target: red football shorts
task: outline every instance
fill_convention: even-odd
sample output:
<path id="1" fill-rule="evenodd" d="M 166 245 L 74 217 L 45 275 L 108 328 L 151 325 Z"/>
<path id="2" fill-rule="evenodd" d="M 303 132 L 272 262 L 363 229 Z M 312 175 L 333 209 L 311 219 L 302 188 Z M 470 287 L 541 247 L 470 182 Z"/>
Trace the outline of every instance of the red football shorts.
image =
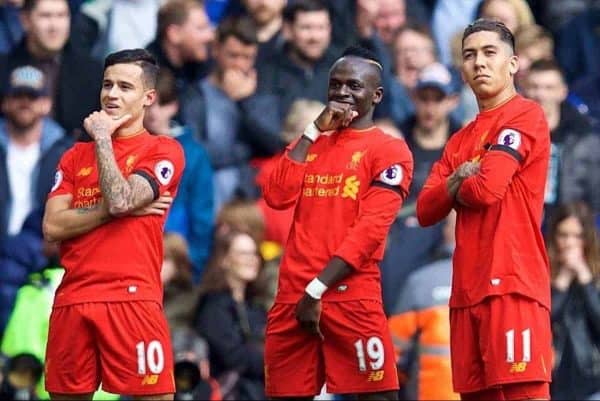
<path id="1" fill-rule="evenodd" d="M 500 386 L 506 399 L 513 399 L 511 395 L 518 396 L 533 393 L 534 398 L 549 398 L 549 384 L 551 380 L 552 354 L 550 318 L 549 311 L 536 301 L 516 294 L 489 297 L 479 304 L 464 308 L 451 308 L 450 313 L 451 343 L 451 355 L 454 390 L 462 394 L 490 389 Z"/>
<path id="2" fill-rule="evenodd" d="M 266 332 L 265 355 L 265 371 L 266 395 L 273 397 L 310 396 L 318 394 L 326 381 L 328 392 L 339 394 L 380 392 L 399 389 L 398 380 L 393 347 L 387 321 L 380 302 L 363 300 L 342 302 L 323 302 L 320 324 L 323 340 L 301 328 L 295 318 L 295 304 L 275 304 L 269 312 Z"/>
<path id="3" fill-rule="evenodd" d="M 46 371 L 46 390 L 51 393 L 72 394 L 90 393 L 96 391 L 100 383 L 105 391 L 116 394 L 137 395 L 153 395 L 174 393 L 173 360 L 170 337 L 167 323 L 161 306 L 154 302 L 133 301 L 131 302 L 106 302 L 84 303 L 54 308 L 50 318 L 45 367 Z"/>

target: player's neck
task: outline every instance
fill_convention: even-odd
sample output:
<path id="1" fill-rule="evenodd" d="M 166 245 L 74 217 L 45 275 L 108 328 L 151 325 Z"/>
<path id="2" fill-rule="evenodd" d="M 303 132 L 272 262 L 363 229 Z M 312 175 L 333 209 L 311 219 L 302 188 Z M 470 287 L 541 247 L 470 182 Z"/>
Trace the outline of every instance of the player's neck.
<path id="1" fill-rule="evenodd" d="M 375 125 L 370 115 L 366 115 L 362 117 L 362 118 L 354 120 L 348 127 L 352 129 L 358 130 L 362 130 L 367 129 L 374 126 Z"/>
<path id="2" fill-rule="evenodd" d="M 488 98 L 483 99 L 479 98 L 477 100 L 480 113 L 481 112 L 489 111 L 498 107 L 502 105 L 507 102 L 515 96 L 517 92 L 513 84 L 507 85 L 503 90 L 496 95 Z"/>
<path id="3" fill-rule="evenodd" d="M 135 121 L 130 124 L 125 125 L 119 128 L 116 132 L 114 136 L 116 138 L 126 138 L 135 136 L 139 134 L 145 130 L 141 119 L 137 120 L 139 121 Z"/>

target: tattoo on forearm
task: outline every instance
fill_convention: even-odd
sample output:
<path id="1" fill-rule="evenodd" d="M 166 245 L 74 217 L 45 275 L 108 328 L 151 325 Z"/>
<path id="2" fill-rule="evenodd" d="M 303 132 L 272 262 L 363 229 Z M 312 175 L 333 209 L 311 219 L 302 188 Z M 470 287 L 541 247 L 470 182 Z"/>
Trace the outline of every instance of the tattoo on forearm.
<path id="1" fill-rule="evenodd" d="M 116 162 L 112 146 L 111 139 L 96 140 L 96 154 L 98 163 L 100 187 L 105 201 L 110 205 L 119 210 L 126 210 L 130 208 L 132 203 L 131 188 L 129 184 L 120 171 Z"/>
<path id="2" fill-rule="evenodd" d="M 102 202 L 91 207 L 83 208 L 77 208 L 75 209 L 77 214 L 82 215 L 88 214 L 94 212 L 98 210 L 103 206 Z M 101 215 L 99 220 L 103 223 L 110 221 L 111 219 L 110 215 Z"/>

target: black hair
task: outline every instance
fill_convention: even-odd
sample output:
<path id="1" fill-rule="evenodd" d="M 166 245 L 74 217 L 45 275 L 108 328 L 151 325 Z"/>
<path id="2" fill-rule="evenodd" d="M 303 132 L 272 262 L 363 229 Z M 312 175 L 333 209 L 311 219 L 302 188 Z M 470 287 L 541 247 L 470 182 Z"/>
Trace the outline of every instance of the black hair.
<path id="1" fill-rule="evenodd" d="M 331 11 L 326 4 L 321 0 L 289 0 L 282 13 L 284 21 L 289 23 L 293 23 L 296 17 L 299 12 L 308 12 L 325 11 L 331 16 Z"/>
<path id="2" fill-rule="evenodd" d="M 356 45 L 352 45 L 345 49 L 339 59 L 346 57 L 355 57 L 363 59 L 373 66 L 376 73 L 377 80 L 376 85 L 381 86 L 383 68 L 381 63 L 379 59 L 375 53 L 367 48 L 360 46 Z"/>
<path id="3" fill-rule="evenodd" d="M 500 21 L 488 19 L 481 18 L 476 20 L 465 28 L 462 39 L 462 45 L 464 48 L 464 43 L 466 38 L 472 34 L 477 32 L 486 31 L 495 32 L 499 35 L 500 40 L 508 44 L 514 53 L 515 51 L 515 40 L 513 35 L 511 31 Z"/>
<path id="4" fill-rule="evenodd" d="M 105 59 L 104 70 L 105 70 L 110 66 L 117 64 L 135 64 L 141 67 L 143 71 L 143 80 L 145 88 L 155 88 L 159 68 L 158 63 L 153 55 L 145 49 L 126 49 L 109 54 Z"/>
<path id="5" fill-rule="evenodd" d="M 376 63 L 381 67 L 382 66 L 381 62 L 377 56 L 374 52 L 364 47 L 356 45 L 353 45 L 346 48 L 342 53 L 342 57 L 351 56 L 357 57 L 365 59 L 370 60 Z"/>
<path id="6" fill-rule="evenodd" d="M 23 374 L 30 374 L 34 382 L 39 381 L 43 373 L 43 365 L 41 361 L 35 356 L 29 353 L 21 353 L 12 357 L 7 363 L 6 372 L 10 373 L 13 372 Z"/>

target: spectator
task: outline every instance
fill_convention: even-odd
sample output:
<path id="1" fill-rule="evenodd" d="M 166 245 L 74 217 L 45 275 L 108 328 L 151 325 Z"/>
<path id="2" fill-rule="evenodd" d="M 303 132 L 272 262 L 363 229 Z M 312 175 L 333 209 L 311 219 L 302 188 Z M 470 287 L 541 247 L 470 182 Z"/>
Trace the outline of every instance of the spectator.
<path id="1" fill-rule="evenodd" d="M 165 226 L 165 230 L 181 234 L 186 240 L 189 246 L 190 257 L 192 264 L 192 276 L 195 283 L 199 281 L 210 252 L 214 219 L 213 191 L 213 173 L 209 157 L 202 145 L 194 138 L 190 128 L 186 126 L 182 126 L 173 120 L 179 109 L 179 105 L 174 77 L 168 69 L 161 69 L 158 74 L 156 85 L 156 101 L 146 109 L 144 124 L 149 131 L 155 134 L 164 134 L 175 138 L 183 147 L 186 164 L 177 195 L 170 209 Z"/>
<path id="2" fill-rule="evenodd" d="M 251 158 L 258 155 L 269 156 L 279 152 L 285 146 L 279 137 L 279 120 L 275 113 L 266 112 L 277 109 L 276 97 L 270 95 L 256 92 L 257 80 L 256 71 L 254 67 L 258 46 L 255 27 L 252 21 L 246 18 L 223 21 L 219 27 L 214 49 L 215 67 L 209 76 L 201 82 L 201 89 L 206 100 L 206 112 L 207 118 L 206 135 L 201 141 L 208 151 L 214 170 L 214 203 L 216 212 L 226 203 L 237 197 L 256 198 L 259 190 L 253 185 L 253 178 L 248 163 Z"/>
<path id="3" fill-rule="evenodd" d="M 476 12 L 481 0 L 436 0 L 432 15 L 431 30 L 435 39 L 435 43 L 439 53 L 439 61 L 446 65 L 451 65 L 451 39 L 458 33 L 462 34 L 463 28 L 474 19 Z"/>
<path id="4" fill-rule="evenodd" d="M 394 78 L 390 84 L 389 93 L 389 113 L 390 117 L 397 126 L 414 112 L 414 106 L 411 101 L 410 96 L 411 91 L 415 87 L 419 74 L 423 68 L 435 62 L 436 58 L 435 44 L 427 26 L 410 24 L 402 28 L 397 34 L 393 42 Z"/>
<path id="5" fill-rule="evenodd" d="M 96 0 L 86 2 L 81 6 L 80 11 L 74 18 L 71 42 L 83 52 L 101 61 L 110 53 L 125 49 L 142 48 L 149 44 L 155 37 L 157 25 L 157 13 L 163 0 Z"/>
<path id="6" fill-rule="evenodd" d="M 196 0 L 170 0 L 160 8 L 157 19 L 157 33 L 156 38 L 147 48 L 157 59 L 161 68 L 167 69 L 175 76 L 180 107 L 177 118 L 179 122 L 188 126 L 192 129 L 193 135 L 198 139 L 204 138 L 206 134 L 206 102 L 200 87 L 200 81 L 209 73 L 209 46 L 214 38 L 214 33 L 202 4 Z"/>
<path id="7" fill-rule="evenodd" d="M 542 106 L 550 129 L 551 139 L 551 153 L 545 192 L 545 204 L 546 218 L 552 214 L 552 209 L 562 203 L 580 200 L 587 202 L 596 212 L 600 212 L 600 153 L 596 150 L 600 148 L 600 137 L 592 133 L 589 121 L 583 116 L 566 101 L 568 88 L 560 68 L 554 61 L 541 60 L 532 64 L 529 73 L 525 79 L 524 94 L 528 97 L 536 101 Z"/>
<path id="8" fill-rule="evenodd" d="M 331 46 L 331 22 L 329 10 L 321 0 L 299 0 L 288 3 L 284 11 L 284 21 L 283 32 L 286 42 L 281 51 L 265 64 L 258 66 L 258 90 L 274 95 L 278 101 L 278 108 L 269 112 L 277 115 L 281 124 L 294 100 L 300 98 L 324 101 L 326 96 L 325 90 L 328 80 L 329 69 L 335 60 L 337 55 L 335 51 Z"/>
<path id="9" fill-rule="evenodd" d="M 532 12 L 525 0 L 485 0 L 479 5 L 478 17 L 488 19 L 501 21 L 514 35 L 520 28 L 529 25 L 534 24 L 535 22 Z"/>
<path id="10" fill-rule="evenodd" d="M 215 236 L 224 235 L 231 231 L 241 231 L 249 234 L 260 245 L 264 238 L 265 222 L 260 210 L 254 201 L 242 200 L 236 200 L 226 204 L 219 212 L 216 219 L 215 230 Z"/>
<path id="11" fill-rule="evenodd" d="M 193 291 L 192 275 L 192 271 L 187 244 L 184 238 L 179 234 L 165 231 L 163 243 L 163 259 L 161 271 L 161 279 L 164 291 L 163 306 L 170 330 L 174 330 L 183 327 L 188 327 L 193 316 L 193 311 L 191 307 L 197 294 Z"/>
<path id="12" fill-rule="evenodd" d="M 555 358 L 551 388 L 552 399 L 600 399 L 600 245 L 592 214 L 585 204 L 577 203 L 569 203 L 558 208 L 553 216 L 547 238 L 547 244 L 552 273 L 552 321 Z"/>
<path id="13" fill-rule="evenodd" d="M 3 2 L 0 2 L 0 13 L 0 54 L 7 53 L 20 42 L 23 34 L 23 30 L 19 18 L 19 8 L 22 6 L 23 0 L 7 0 Z"/>
<path id="14" fill-rule="evenodd" d="M 0 198 L 0 238 L 9 234 L 14 235 L 20 232 L 23 223 L 30 212 L 45 205 L 46 197 L 54 182 L 54 171 L 62 154 L 70 145 L 70 141 L 64 137 L 64 131 L 58 124 L 48 117 L 52 103 L 48 90 L 46 78 L 42 72 L 34 67 L 28 65 L 15 68 L 8 79 L 7 86 L 1 104 L 5 118 L 0 120 L 0 193 L 4 194 Z"/>
<path id="15" fill-rule="evenodd" d="M 399 293 L 395 306 L 389 319 L 389 324 L 398 356 L 398 367 L 401 386 L 401 399 L 410 400 L 453 400 L 461 398 L 452 390 L 452 377 L 450 357 L 450 336 L 448 303 L 450 294 L 452 263 L 452 256 L 455 245 L 455 232 L 456 212 L 452 211 L 446 219 L 443 231 L 443 241 L 438 252 L 436 261 L 421 267 L 407 277 L 406 284 Z"/>
<path id="16" fill-rule="evenodd" d="M 268 61 L 270 56 L 280 50 L 283 45 L 284 40 L 282 32 L 283 20 L 283 10 L 288 0 L 243 0 L 243 3 L 249 15 L 257 26 L 258 49 L 257 60 L 257 66 Z"/>
<path id="17" fill-rule="evenodd" d="M 99 94 L 102 72 L 101 64 L 90 57 L 77 51 L 67 42 L 70 28 L 70 15 L 67 0 L 25 0 L 21 12 L 21 19 L 25 33 L 23 40 L 9 53 L 0 58 L 0 85 L 5 86 L 9 81 L 10 74 L 18 66 L 31 65 L 43 71 L 47 79 L 48 93 L 52 100 L 51 117 L 61 125 L 69 136 L 77 137 L 83 134 L 81 123 L 90 112 L 99 108 Z"/>
<path id="18" fill-rule="evenodd" d="M 532 63 L 538 60 L 554 60 L 554 41 L 551 33 L 541 26 L 534 24 L 530 24 L 519 28 L 515 33 L 516 54 L 519 59 L 519 70 L 516 75 L 516 81 L 520 90 L 524 84 L 524 80 Z"/>
<path id="19" fill-rule="evenodd" d="M 413 271 L 430 260 L 441 239 L 441 224 L 430 227 L 420 227 L 416 219 L 415 206 L 417 197 L 433 165 L 441 156 L 445 145 L 451 134 L 460 128 L 460 124 L 450 116 L 451 111 L 455 108 L 458 102 L 458 97 L 449 72 L 442 64 L 433 63 L 422 70 L 412 95 L 416 110 L 414 115 L 404 121 L 400 128 L 413 155 L 414 164 L 413 179 L 410 192 L 392 226 L 388 235 L 388 245 L 384 257 L 380 265 L 384 306 L 387 312 L 391 312 L 396 302 L 398 291 L 402 289 L 408 275 Z"/>
<path id="20" fill-rule="evenodd" d="M 405 0 L 371 0 L 372 4 L 377 3 L 378 5 L 375 20 L 375 26 L 377 33 L 381 39 L 387 46 L 391 48 L 398 31 L 407 23 L 406 4 Z"/>
<path id="21" fill-rule="evenodd" d="M 221 384 L 232 379 L 235 383 L 229 392 L 224 391 L 223 395 L 224 399 L 238 399 L 251 400 L 264 399 L 264 329 L 266 322 L 266 311 L 253 305 L 253 293 L 259 289 L 252 288 L 261 268 L 258 245 L 250 235 L 236 231 L 231 231 L 226 234 L 216 236 L 213 256 L 201 283 L 199 301 L 194 324 L 196 331 L 206 339 L 210 347 L 211 370 Z"/>

